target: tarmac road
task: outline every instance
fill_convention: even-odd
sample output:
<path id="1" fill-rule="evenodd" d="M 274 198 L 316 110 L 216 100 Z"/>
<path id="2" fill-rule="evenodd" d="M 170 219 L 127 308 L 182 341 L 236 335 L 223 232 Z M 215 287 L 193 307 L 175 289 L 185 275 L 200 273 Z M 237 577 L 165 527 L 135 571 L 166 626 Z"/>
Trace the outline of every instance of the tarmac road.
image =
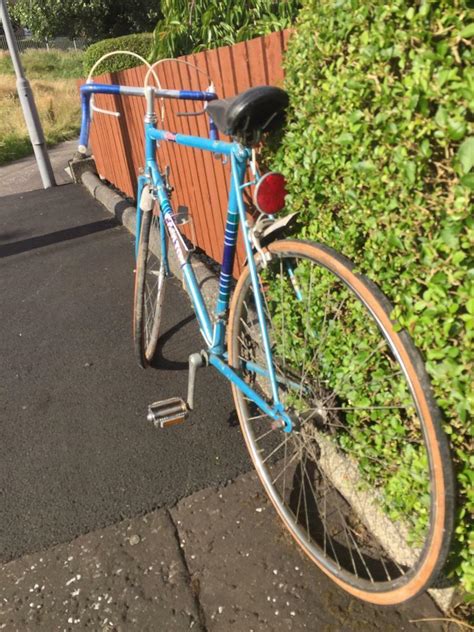
<path id="1" fill-rule="evenodd" d="M 4 561 L 71 539 L 80 534 L 173 503 L 196 490 L 227 481 L 250 467 L 239 430 L 233 421 L 230 388 L 212 368 L 202 369 L 197 378 L 196 414 L 181 426 L 156 431 L 146 420 L 146 406 L 153 401 L 177 395 L 186 397 L 188 353 L 201 349 L 200 336 L 186 296 L 177 279 L 169 282 L 164 318 L 160 370 L 141 370 L 134 361 L 131 333 L 133 262 L 130 235 L 77 185 L 70 184 L 53 189 L 0 198 L 1 269 L 0 396 L 2 403 L 0 478 L 0 559 Z"/>

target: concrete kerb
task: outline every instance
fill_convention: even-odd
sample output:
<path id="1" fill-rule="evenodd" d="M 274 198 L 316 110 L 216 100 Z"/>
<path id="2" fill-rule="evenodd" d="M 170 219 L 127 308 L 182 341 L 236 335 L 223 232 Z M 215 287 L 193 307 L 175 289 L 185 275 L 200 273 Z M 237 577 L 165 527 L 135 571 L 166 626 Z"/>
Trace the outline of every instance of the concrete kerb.
<path id="1" fill-rule="evenodd" d="M 80 175 L 80 180 L 93 197 L 99 201 L 108 211 L 114 215 L 121 224 L 134 235 L 136 234 L 136 207 L 132 205 L 118 193 L 114 192 L 111 188 L 104 184 L 96 174 L 90 171 L 85 171 Z M 195 258 L 193 260 L 193 269 L 195 274 L 204 299 L 208 304 L 213 305 L 217 299 L 218 293 L 218 280 L 215 274 L 202 262 Z M 170 268 L 173 275 L 180 278 L 182 277 L 180 264 L 173 250 L 169 249 L 168 256 Z"/>
<path id="2" fill-rule="evenodd" d="M 110 212 L 134 235 L 136 231 L 136 208 L 100 180 L 96 174 L 85 170 L 80 176 L 80 180 L 90 193 L 96 199 Z M 218 277 L 201 261 L 194 259 L 193 266 L 204 300 L 210 304 L 214 304 L 218 294 Z M 455 597 L 456 589 L 441 577 L 428 592 L 440 609 L 445 613 L 449 612 Z M 173 275 L 179 278 L 182 277 L 179 263 L 174 252 L 171 248 L 168 254 L 170 268 Z M 184 290 L 187 287 L 183 282 Z"/>

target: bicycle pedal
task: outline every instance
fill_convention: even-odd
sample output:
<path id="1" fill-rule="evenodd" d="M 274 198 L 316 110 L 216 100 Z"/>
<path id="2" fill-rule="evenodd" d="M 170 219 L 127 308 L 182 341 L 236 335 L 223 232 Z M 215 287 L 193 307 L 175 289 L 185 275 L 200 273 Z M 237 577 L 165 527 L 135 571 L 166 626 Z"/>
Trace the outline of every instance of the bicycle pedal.
<path id="1" fill-rule="evenodd" d="M 174 397 L 164 400 L 155 402 L 149 405 L 148 408 L 147 420 L 152 422 L 155 428 L 164 428 L 184 422 L 188 415 L 188 408 L 186 403 L 180 398 Z"/>

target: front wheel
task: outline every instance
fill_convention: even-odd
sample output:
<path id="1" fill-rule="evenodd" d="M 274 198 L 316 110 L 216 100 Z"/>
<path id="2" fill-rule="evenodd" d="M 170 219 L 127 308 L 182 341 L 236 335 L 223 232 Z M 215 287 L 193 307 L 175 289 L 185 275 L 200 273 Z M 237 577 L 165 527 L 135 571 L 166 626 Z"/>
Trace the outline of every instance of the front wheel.
<path id="1" fill-rule="evenodd" d="M 133 322 L 133 336 L 136 355 L 139 364 L 144 368 L 150 365 L 155 355 L 157 346 L 165 293 L 166 279 L 165 267 L 160 252 L 161 243 L 160 230 L 160 217 L 151 211 L 144 211 L 142 217 L 140 232 L 138 254 L 136 263 Z"/>
<path id="2" fill-rule="evenodd" d="M 375 285 L 357 272 L 349 261 L 330 248 L 314 243 L 289 240 L 269 244 L 270 261 L 264 267 L 260 256 L 255 257 L 281 402 L 294 423 L 290 433 L 271 425 L 271 420 L 234 386 L 233 393 L 245 441 L 264 488 L 288 530 L 305 553 L 339 585 L 354 596 L 376 604 L 399 604 L 427 588 L 445 563 L 453 527 L 453 478 L 448 448 L 423 363 L 406 332 L 396 330 L 390 316 L 393 307 Z M 238 282 L 231 305 L 228 345 L 229 362 L 256 391 L 271 403 L 269 378 L 253 369 L 255 363 L 265 369 L 265 358 L 250 273 L 246 267 Z"/>

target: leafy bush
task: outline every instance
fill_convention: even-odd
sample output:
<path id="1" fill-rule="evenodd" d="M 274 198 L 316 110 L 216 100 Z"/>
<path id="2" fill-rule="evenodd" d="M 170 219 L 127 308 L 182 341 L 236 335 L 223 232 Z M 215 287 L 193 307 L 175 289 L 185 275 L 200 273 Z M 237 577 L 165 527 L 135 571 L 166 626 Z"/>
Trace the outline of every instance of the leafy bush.
<path id="1" fill-rule="evenodd" d="M 235 2 L 231 0 L 197 0 L 193 3 L 186 0 L 163 0 L 161 4 L 163 19 L 158 22 L 154 32 L 153 60 L 174 57 L 220 46 L 228 45 L 289 27 L 293 22 L 301 5 L 300 0 L 287 0 L 283 3 L 272 0 L 253 0 L 243 3 Z"/>
<path id="2" fill-rule="evenodd" d="M 292 105 L 285 138 L 272 166 L 283 170 L 289 181 L 288 207 L 301 213 L 301 236 L 328 243 L 355 261 L 359 269 L 377 282 L 395 305 L 393 317 L 406 328 L 425 357 L 438 403 L 442 409 L 456 464 L 459 498 L 455 542 L 449 570 L 470 593 L 474 587 L 474 567 L 468 539 L 474 505 L 474 471 L 470 446 L 469 418 L 474 402 L 471 385 L 473 360 L 474 296 L 472 245 L 474 232 L 470 192 L 474 187 L 474 138 L 470 108 L 474 95 L 471 42 L 474 26 L 468 22 L 468 0 L 401 0 L 365 2 L 361 0 L 305 0 L 286 59 L 286 85 Z"/>
<path id="3" fill-rule="evenodd" d="M 12 18 L 20 25 L 28 25 L 34 36 L 41 39 L 55 37 L 59 35 L 72 38 L 83 37 L 89 41 L 95 41 L 108 37 L 117 37 L 150 29 L 161 15 L 159 3 L 155 0 L 93 0 L 10 0 L 9 7 Z"/>
<path id="4" fill-rule="evenodd" d="M 152 34 L 144 33 L 102 40 L 92 45 L 85 51 L 84 58 L 84 71 L 87 75 L 93 66 L 104 54 L 119 50 L 125 50 L 137 53 L 146 59 L 149 56 L 152 43 Z M 141 65 L 141 61 L 131 56 L 117 55 L 106 59 L 97 69 L 95 75 L 107 72 L 115 72 Z"/>

